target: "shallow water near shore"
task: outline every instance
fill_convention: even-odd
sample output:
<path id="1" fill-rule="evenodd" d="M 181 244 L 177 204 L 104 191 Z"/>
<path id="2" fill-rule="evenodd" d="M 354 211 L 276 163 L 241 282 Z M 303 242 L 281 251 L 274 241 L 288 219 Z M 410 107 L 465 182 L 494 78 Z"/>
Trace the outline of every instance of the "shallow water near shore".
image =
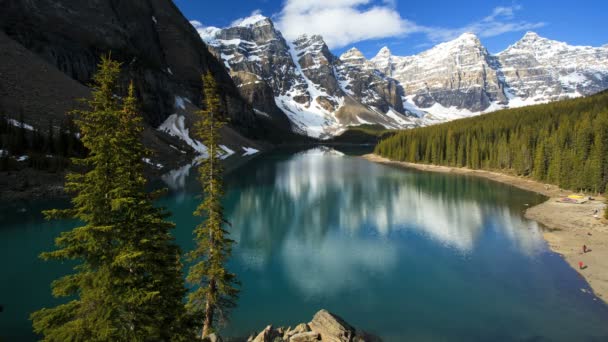
<path id="1" fill-rule="evenodd" d="M 421 172 L 377 164 L 327 148 L 316 148 L 301 152 L 276 152 L 260 156 L 228 174 L 225 208 L 232 225 L 232 237 L 237 241 L 230 267 L 244 285 L 231 321 L 223 330 L 225 336 L 243 336 L 269 325 L 286 326 L 308 321 L 318 309 L 324 308 L 341 316 L 352 325 L 380 336 L 387 341 L 603 341 L 608 339 L 608 306 L 593 296 L 584 280 L 559 256 L 548 249 L 537 224 L 522 218 L 525 209 L 544 200 L 543 196 L 475 177 Z M 0 313 L 0 341 L 35 341 L 27 316 L 31 311 L 60 302 L 50 296 L 49 282 L 70 270 L 71 265 L 37 260 L 38 253 L 52 248 L 53 239 L 60 231 L 74 227 L 72 222 L 45 222 L 39 213 L 43 209 L 66 205 L 65 201 L 0 203 L 0 304 L 4 304 L 4 312 Z M 162 177 L 172 191 L 159 202 L 173 213 L 176 240 L 185 251 L 192 247 L 192 229 L 199 221 L 191 215 L 201 198 L 193 169 L 186 167 Z"/>

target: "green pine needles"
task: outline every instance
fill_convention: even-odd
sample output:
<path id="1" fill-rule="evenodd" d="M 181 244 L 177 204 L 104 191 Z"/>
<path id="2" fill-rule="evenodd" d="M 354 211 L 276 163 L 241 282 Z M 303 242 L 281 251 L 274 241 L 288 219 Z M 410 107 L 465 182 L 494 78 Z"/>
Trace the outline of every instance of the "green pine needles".
<path id="1" fill-rule="evenodd" d="M 195 263 L 190 269 L 187 279 L 188 283 L 194 285 L 194 289 L 189 295 L 187 307 L 202 324 L 201 338 L 214 332 L 214 327 L 226 319 L 228 310 L 236 305 L 236 300 L 238 293 L 236 276 L 226 270 L 226 263 L 230 256 L 234 241 L 228 238 L 229 233 L 224 227 L 229 224 L 224 215 L 224 210 L 221 204 L 221 199 L 223 195 L 223 168 L 220 162 L 220 130 L 226 123 L 221 111 L 220 99 L 215 80 L 211 74 L 203 75 L 204 93 L 204 109 L 198 112 L 200 118 L 195 127 L 195 135 L 208 148 L 208 157 L 203 160 L 199 169 L 202 188 L 205 196 L 203 202 L 199 205 L 194 214 L 206 219 L 194 229 L 196 248 L 189 253 L 189 260 Z"/>
<path id="2" fill-rule="evenodd" d="M 42 259 L 73 260 L 77 262 L 74 272 L 53 282 L 53 296 L 70 298 L 68 302 L 55 307 L 42 309 L 32 314 L 34 330 L 46 341 L 184 341 L 193 338 L 182 300 L 186 292 L 182 275 L 179 250 L 170 233 L 174 225 L 166 221 L 167 213 L 153 205 L 153 194 L 146 193 L 142 158 L 147 154 L 141 142 L 142 127 L 133 85 L 129 87 L 128 94 L 122 101 L 115 95 L 121 64 L 106 57 L 100 63 L 93 81 L 91 99 L 85 101 L 89 110 L 76 112 L 76 124 L 80 130 L 83 144 L 90 152 L 86 158 L 72 161 L 87 171 L 83 173 L 72 173 L 67 176 L 66 190 L 74 194 L 71 209 L 45 211 L 46 218 L 71 218 L 82 222 L 81 226 L 61 234 L 56 240 L 57 250 L 41 254 Z"/>

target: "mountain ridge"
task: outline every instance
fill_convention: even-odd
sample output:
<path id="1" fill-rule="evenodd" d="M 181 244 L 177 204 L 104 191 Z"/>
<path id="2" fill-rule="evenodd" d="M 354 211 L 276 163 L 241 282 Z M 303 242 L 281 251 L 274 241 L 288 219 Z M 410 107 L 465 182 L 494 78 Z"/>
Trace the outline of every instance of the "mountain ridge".
<path id="1" fill-rule="evenodd" d="M 374 123 L 395 129 L 407 127 L 408 115 L 403 109 L 400 90 L 395 82 L 377 72 L 369 63 L 357 63 L 357 59 L 339 58 L 331 52 L 320 35 L 303 35 L 292 41 L 287 41 L 269 18 L 256 16 L 242 19 L 233 26 L 224 29 L 214 28 L 200 28 L 199 32 L 214 55 L 224 61 L 224 65 L 235 80 L 245 97 L 251 99 L 253 108 L 277 108 L 288 117 L 295 132 L 317 138 L 328 139 L 343 132 L 348 126 Z M 246 82 L 239 76 L 247 72 L 251 77 Z M 267 95 L 270 88 L 274 95 L 272 99 Z"/>
<path id="2" fill-rule="evenodd" d="M 569 98 L 589 95 L 608 88 L 608 48 L 575 46 L 541 37 L 537 33 L 529 31 L 519 40 L 500 53 L 491 54 L 474 33 L 466 32 L 455 39 L 437 45 L 418 54 L 407 56 L 394 56 L 388 46 L 383 46 L 373 58 L 367 59 L 355 45 L 338 57 L 334 56 L 324 43 L 322 37 L 317 36 L 312 40 L 324 46 L 325 52 L 316 51 L 318 55 L 324 55 L 326 60 L 317 67 L 333 65 L 333 78 L 338 80 L 339 87 L 335 87 L 331 72 L 318 73 L 312 83 L 335 92 L 332 99 L 321 100 L 325 113 L 314 113 L 316 117 L 325 119 L 321 122 L 300 122 L 308 117 L 301 105 L 310 102 L 310 96 L 305 94 L 311 84 L 300 84 L 301 95 L 309 100 L 302 102 L 302 97 L 293 99 L 277 96 L 275 102 L 294 124 L 294 128 L 304 134 L 325 138 L 342 133 L 345 127 L 368 124 L 379 124 L 387 128 L 403 128 L 423 126 L 486 113 L 501 109 L 518 107 Z M 342 93 L 346 94 L 350 102 L 354 101 L 376 115 L 366 116 L 359 112 L 348 120 L 339 111 L 344 106 L 335 99 L 345 98 Z M 217 33 L 235 28 L 207 28 L 215 33 L 204 37 L 216 56 L 226 61 L 222 52 L 227 48 L 216 40 Z M 248 27 L 260 26 L 260 22 L 270 26 L 287 45 L 293 44 L 285 40 L 270 18 L 257 15 L 252 19 L 240 19 L 252 23 Z M 322 127 L 312 134 L 307 124 Z M 293 65 L 297 65 L 300 57 L 292 56 Z M 373 89 L 377 83 L 382 83 L 381 89 Z M 352 82 L 361 78 L 364 82 Z"/>

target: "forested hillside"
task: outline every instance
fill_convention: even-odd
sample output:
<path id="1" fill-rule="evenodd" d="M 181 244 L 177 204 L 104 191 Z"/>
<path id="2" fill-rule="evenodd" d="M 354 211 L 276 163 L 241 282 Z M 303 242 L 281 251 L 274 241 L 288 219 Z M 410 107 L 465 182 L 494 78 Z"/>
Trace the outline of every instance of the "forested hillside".
<path id="1" fill-rule="evenodd" d="M 590 97 L 563 101 L 547 104 L 508 110 L 433 126 L 403 131 L 381 141 L 375 148 L 375 153 L 394 160 L 478 169 L 501 170 L 557 185 L 567 189 L 600 192 L 606 191 L 608 176 L 608 91 Z"/>

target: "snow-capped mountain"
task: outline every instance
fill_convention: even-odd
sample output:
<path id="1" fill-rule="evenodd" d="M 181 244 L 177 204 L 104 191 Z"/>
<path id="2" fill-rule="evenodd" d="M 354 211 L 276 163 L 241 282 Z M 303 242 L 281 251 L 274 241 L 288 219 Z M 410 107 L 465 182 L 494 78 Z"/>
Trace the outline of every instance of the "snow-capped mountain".
<path id="1" fill-rule="evenodd" d="M 491 55 L 474 34 L 466 33 L 454 40 L 440 44 L 418 55 L 402 57 L 392 55 L 388 48 L 382 48 L 371 61 L 382 72 L 400 82 L 406 93 L 404 104 L 411 111 L 420 111 L 422 124 L 432 123 L 431 119 L 442 121 L 479 114 L 505 108 L 517 107 L 568 98 L 589 95 L 608 88 L 608 50 L 605 46 L 600 48 L 576 46 L 543 38 L 532 32 L 528 32 L 522 39 L 499 54 Z"/>
<path id="2" fill-rule="evenodd" d="M 407 103 L 417 108 L 432 114 L 442 121 L 468 115 L 486 110 L 493 104 L 506 104 L 507 100 L 496 64 L 495 58 L 489 54 L 475 35 L 467 33 L 452 41 L 440 44 L 433 48 L 415 56 L 401 57 L 391 56 L 389 50 L 384 47 L 372 61 L 378 68 L 382 68 L 387 74 L 400 82 L 405 91 Z M 467 109 L 471 113 L 462 113 L 459 109 Z"/>
<path id="3" fill-rule="evenodd" d="M 557 100 L 568 97 L 574 97 L 590 95 L 608 88 L 608 50 L 606 46 L 599 48 L 584 46 L 571 46 L 565 43 L 546 39 L 533 32 L 528 32 L 522 39 L 497 55 L 508 88 L 507 95 L 512 98 L 511 102 L 523 101 L 522 104 Z"/>
<path id="4" fill-rule="evenodd" d="M 403 93 L 397 82 L 385 76 L 360 54 L 361 59 L 353 58 L 356 53 L 345 54 L 339 58 L 333 55 L 320 35 L 302 36 L 292 42 L 286 41 L 269 18 L 257 15 L 242 20 L 225 29 L 213 28 L 199 29 L 199 33 L 214 54 L 223 61 L 245 98 L 249 100 L 260 115 L 272 116 L 279 109 L 290 119 L 294 131 L 310 136 L 324 139 L 337 135 L 350 125 L 379 124 L 389 128 L 403 128 L 416 125 L 415 118 L 409 117 L 404 109 L 402 101 Z"/>
<path id="5" fill-rule="evenodd" d="M 333 55 L 320 35 L 302 36 L 292 42 L 286 41 L 269 18 L 257 14 L 235 23 L 227 28 L 209 27 L 197 30 L 213 53 L 222 60 L 238 86 L 241 93 L 253 106 L 259 115 L 275 118 L 288 116 L 293 131 L 317 138 L 329 138 L 341 133 L 347 126 L 365 124 L 379 124 L 389 128 L 405 128 L 433 124 L 503 109 L 592 94 L 608 88 L 608 47 L 581 47 L 550 40 L 529 32 L 520 40 L 499 54 L 491 55 L 474 34 L 466 33 L 454 40 L 440 44 L 415 56 L 394 56 L 388 47 L 383 48 L 370 61 L 355 47 L 338 57 Z"/>

